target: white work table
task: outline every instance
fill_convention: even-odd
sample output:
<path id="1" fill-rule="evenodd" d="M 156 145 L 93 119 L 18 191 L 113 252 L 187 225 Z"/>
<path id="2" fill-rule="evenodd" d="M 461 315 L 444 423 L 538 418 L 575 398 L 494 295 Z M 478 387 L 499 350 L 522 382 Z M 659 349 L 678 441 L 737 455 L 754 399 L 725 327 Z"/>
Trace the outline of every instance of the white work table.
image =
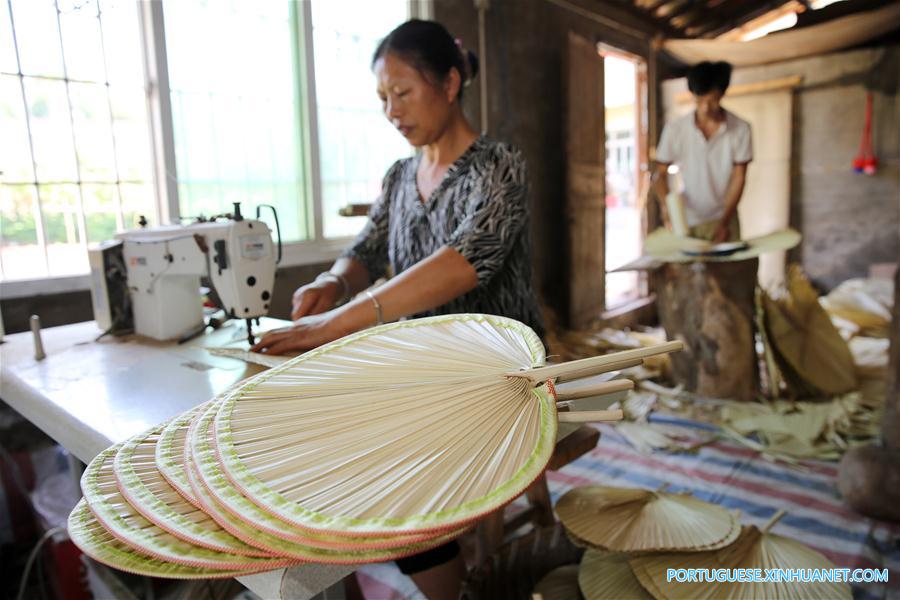
<path id="1" fill-rule="evenodd" d="M 237 359 L 213 356 L 204 348 L 228 346 L 247 349 L 246 334 L 242 324 L 231 322 L 217 331 L 203 335 L 183 345 L 156 341 L 132 335 L 119 338 L 108 336 L 95 342 L 100 330 L 93 321 L 42 330 L 42 337 L 46 358 L 35 361 L 31 332 L 5 336 L 0 349 L 0 398 L 41 429 L 85 464 L 103 450 L 206 401 L 241 379 L 259 372 L 263 368 Z M 263 598 L 309 598 L 338 582 L 354 571 L 354 567 L 309 564 L 240 578 L 241 583 Z M 283 321 L 263 319 L 263 330 L 285 325 Z M 342 596 L 340 589 L 329 590 L 328 598 Z"/>

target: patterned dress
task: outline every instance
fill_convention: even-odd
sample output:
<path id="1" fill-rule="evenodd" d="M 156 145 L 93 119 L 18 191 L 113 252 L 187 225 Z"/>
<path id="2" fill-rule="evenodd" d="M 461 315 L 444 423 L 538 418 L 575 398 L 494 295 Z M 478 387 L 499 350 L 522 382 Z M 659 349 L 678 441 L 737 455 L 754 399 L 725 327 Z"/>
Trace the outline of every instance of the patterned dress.
<path id="1" fill-rule="evenodd" d="M 423 316 L 469 312 L 499 315 L 516 319 L 530 326 L 538 335 L 543 336 L 544 330 L 532 282 L 531 244 L 525 163 L 520 151 L 512 145 L 493 141 L 481 135 L 449 168 L 442 181 L 426 201 L 421 201 L 416 182 L 416 173 L 422 154 L 397 161 L 388 171 L 383 181 L 382 194 L 371 208 L 368 222 L 344 256 L 353 258 L 365 266 L 372 281 L 386 275 L 388 265 L 394 274 L 401 273 L 445 246 L 455 249 L 475 268 L 479 283 L 473 290 L 435 309 L 414 316 Z"/>

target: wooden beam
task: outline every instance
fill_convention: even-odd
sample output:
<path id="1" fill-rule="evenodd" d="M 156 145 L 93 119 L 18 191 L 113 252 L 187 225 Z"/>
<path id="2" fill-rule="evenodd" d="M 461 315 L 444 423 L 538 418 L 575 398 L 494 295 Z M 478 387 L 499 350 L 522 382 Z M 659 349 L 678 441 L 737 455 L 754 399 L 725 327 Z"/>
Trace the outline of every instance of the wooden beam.
<path id="1" fill-rule="evenodd" d="M 679 19 L 679 23 L 673 25 L 677 27 L 683 31 L 686 31 L 692 23 L 693 23 L 700 17 L 705 16 L 705 11 L 701 8 L 696 8 L 692 11 L 687 13 L 683 18 Z"/>
<path id="2" fill-rule="evenodd" d="M 791 14 L 797 14 L 804 11 L 804 5 L 800 2 L 796 0 L 790 0 L 781 6 L 772 10 L 733 29 L 720 35 L 717 39 L 726 40 L 739 41 L 749 32 L 769 24 L 776 20 Z"/>
<path id="3" fill-rule="evenodd" d="M 663 6 L 669 2 L 674 0 L 657 0 L 644 9 L 652 15 L 650 16 L 655 16 L 655 12 Z"/>
<path id="4" fill-rule="evenodd" d="M 655 30 L 655 33 L 660 33 L 666 37 L 681 37 L 681 32 L 671 27 L 666 20 L 657 18 L 653 16 L 650 9 L 641 7 L 633 4 L 631 0 L 622 0 L 616 3 L 614 8 L 622 14 L 642 23 Z M 617 18 L 617 15 L 604 8 L 604 13 L 613 18 Z M 654 4 L 664 4 L 667 2 L 677 2 L 677 0 L 659 0 Z M 610 4 L 610 0 L 599 0 L 600 4 Z"/>
<path id="5" fill-rule="evenodd" d="M 691 37 L 702 38 L 710 37 L 706 33 L 720 26 L 720 21 L 716 20 L 712 20 L 696 27 L 690 27 L 686 33 Z"/>
<path id="6" fill-rule="evenodd" d="M 665 14 L 660 16 L 660 18 L 666 19 L 671 25 L 676 26 L 671 20 L 687 12 L 696 6 L 691 0 L 684 0 L 682 3 L 672 10 Z"/>
<path id="7" fill-rule="evenodd" d="M 645 15 L 638 16 L 628 14 L 628 20 L 639 21 L 639 26 L 632 26 L 619 17 L 624 16 L 620 6 L 613 6 L 606 2 L 593 2 L 592 6 L 602 5 L 602 11 L 586 8 L 585 3 L 580 0 L 544 0 L 558 7 L 637 39 L 646 40 L 648 34 L 658 32 L 659 24 L 654 22 Z"/>
<path id="8" fill-rule="evenodd" d="M 745 23 L 758 17 L 792 0 L 771 0 L 748 8 L 747 4 L 743 4 L 743 10 L 736 10 L 719 18 L 718 24 L 715 28 L 704 31 L 698 34 L 704 37 L 715 37 L 732 29 L 739 27 Z"/>

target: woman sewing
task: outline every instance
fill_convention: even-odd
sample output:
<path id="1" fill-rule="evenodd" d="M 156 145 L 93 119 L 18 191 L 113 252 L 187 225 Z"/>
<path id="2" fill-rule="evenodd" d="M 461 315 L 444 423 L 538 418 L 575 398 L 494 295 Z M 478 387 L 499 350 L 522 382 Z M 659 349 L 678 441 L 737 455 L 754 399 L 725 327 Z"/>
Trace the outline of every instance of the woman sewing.
<path id="1" fill-rule="evenodd" d="M 370 326 L 407 317 L 469 312 L 501 315 L 520 320 L 542 335 L 543 328 L 532 284 L 531 246 L 525 165 L 521 153 L 511 145 L 490 140 L 474 130 L 460 107 L 464 86 L 478 68 L 473 55 L 465 54 L 441 24 L 413 19 L 394 29 L 375 50 L 372 66 L 385 116 L 419 152 L 413 157 L 397 161 L 384 176 L 382 194 L 372 206 L 366 226 L 330 270 L 293 293 L 292 327 L 265 335 L 252 349 L 273 354 L 308 350 Z M 429 598 L 456 598 L 465 570 L 456 541 L 428 552 L 397 562 Z M 376 290 L 364 291 L 391 266 L 394 276 Z M 341 301 L 358 294 L 356 298 L 340 306 Z"/>

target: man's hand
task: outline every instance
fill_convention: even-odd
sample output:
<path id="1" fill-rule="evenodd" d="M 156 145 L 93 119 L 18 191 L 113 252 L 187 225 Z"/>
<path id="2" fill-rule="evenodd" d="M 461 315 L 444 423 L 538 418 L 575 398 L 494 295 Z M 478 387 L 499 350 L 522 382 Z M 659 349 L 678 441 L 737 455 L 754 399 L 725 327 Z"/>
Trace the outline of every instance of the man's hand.
<path id="1" fill-rule="evenodd" d="M 713 235 L 712 242 L 717 244 L 726 241 L 730 235 L 729 228 L 727 223 L 719 223 Z"/>

